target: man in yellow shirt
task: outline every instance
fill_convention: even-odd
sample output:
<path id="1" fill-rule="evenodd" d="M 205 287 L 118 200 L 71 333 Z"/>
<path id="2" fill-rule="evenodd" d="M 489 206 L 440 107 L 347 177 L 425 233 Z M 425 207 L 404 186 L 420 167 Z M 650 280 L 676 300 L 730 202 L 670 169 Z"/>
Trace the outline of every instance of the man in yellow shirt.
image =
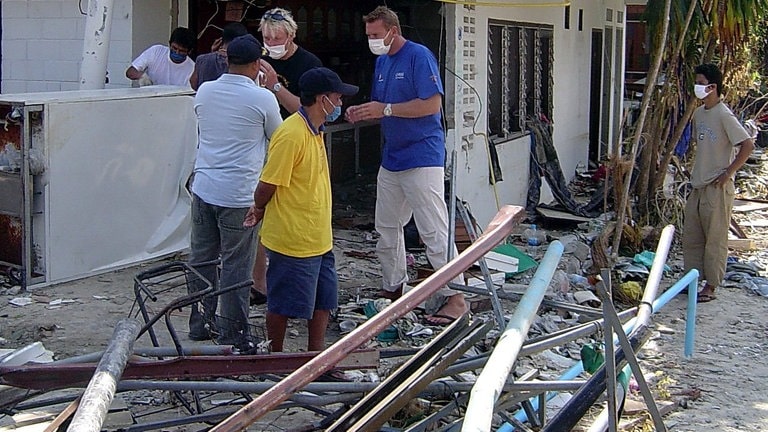
<path id="1" fill-rule="evenodd" d="M 288 117 L 274 133 L 270 142 L 267 161 L 254 194 L 254 206 L 247 212 L 244 226 L 254 226 L 263 219 L 261 243 L 268 249 L 269 264 L 267 275 L 267 307 L 266 324 L 272 352 L 282 352 L 288 318 L 308 319 L 308 351 L 319 351 L 325 349 L 325 335 L 331 310 L 337 307 L 337 278 L 332 245 L 330 176 L 323 137 L 324 123 L 337 120 L 341 113 L 342 97 L 357 94 L 358 87 L 343 83 L 336 73 L 327 68 L 317 67 L 305 72 L 299 80 L 301 106 L 296 113 Z"/>

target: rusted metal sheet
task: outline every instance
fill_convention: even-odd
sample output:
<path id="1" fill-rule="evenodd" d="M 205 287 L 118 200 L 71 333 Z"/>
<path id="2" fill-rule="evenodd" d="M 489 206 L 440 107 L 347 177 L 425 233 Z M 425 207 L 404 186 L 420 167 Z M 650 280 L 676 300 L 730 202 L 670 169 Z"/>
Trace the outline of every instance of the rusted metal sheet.
<path id="1" fill-rule="evenodd" d="M 200 356 L 167 360 L 134 362 L 129 363 L 122 375 L 122 379 L 198 379 L 272 373 L 291 373 L 311 360 L 318 353 L 282 353 L 265 355 L 239 356 Z M 85 386 L 91 378 L 96 368 L 96 363 L 79 364 L 49 365 L 48 364 L 0 368 L 0 383 L 25 389 L 46 390 Z M 338 365 L 339 369 L 374 369 L 378 367 L 379 357 L 377 350 L 360 350 L 354 352 Z"/>
<path id="2" fill-rule="evenodd" d="M 0 261 L 16 265 L 22 265 L 22 223 L 19 217 L 21 191 L 21 174 L 17 172 L 7 172 L 1 177 L 0 196 L 0 246 Z M 21 128 L 17 125 L 7 125 L 6 127 L 0 126 L 0 152 L 12 151 L 19 152 L 21 148 Z M 0 105 L 0 118 L 5 119 L 11 110 L 11 105 Z"/>
<path id="3" fill-rule="evenodd" d="M 485 233 L 472 245 L 462 253 L 416 287 L 343 338 L 338 341 L 273 387 L 211 430 L 213 432 L 231 432 L 243 430 L 299 390 L 333 367 L 353 351 L 382 331 L 398 319 L 414 309 L 482 257 L 495 246 L 500 243 L 525 216 L 524 208 L 517 206 L 503 206 L 491 222 Z"/>

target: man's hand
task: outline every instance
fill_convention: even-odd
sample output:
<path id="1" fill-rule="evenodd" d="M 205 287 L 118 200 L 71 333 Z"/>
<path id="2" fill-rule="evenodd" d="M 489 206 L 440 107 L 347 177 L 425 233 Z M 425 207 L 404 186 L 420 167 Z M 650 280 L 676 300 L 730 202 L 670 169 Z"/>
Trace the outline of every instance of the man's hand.
<path id="1" fill-rule="evenodd" d="M 248 211 L 244 220 L 243 226 L 248 227 L 253 227 L 257 225 L 263 218 L 265 210 L 264 208 L 256 208 L 255 206 L 251 206 Z"/>
<path id="2" fill-rule="evenodd" d="M 730 176 L 727 171 L 725 171 L 716 178 L 713 183 L 716 187 L 720 188 L 728 182 L 730 178 Z"/>
<path id="3" fill-rule="evenodd" d="M 271 90 L 278 81 L 277 73 L 271 65 L 263 59 L 260 63 L 262 72 L 264 73 L 263 80 L 260 84 L 267 88 L 267 89 Z"/>
<path id="4" fill-rule="evenodd" d="M 345 118 L 348 121 L 354 123 L 360 121 L 379 119 L 383 117 L 384 103 L 373 101 L 359 105 L 351 106 L 346 109 Z"/>
<path id="5" fill-rule="evenodd" d="M 210 52 L 215 52 L 221 48 L 223 43 L 223 41 L 222 37 L 218 37 L 220 38 L 215 39 L 211 46 Z"/>

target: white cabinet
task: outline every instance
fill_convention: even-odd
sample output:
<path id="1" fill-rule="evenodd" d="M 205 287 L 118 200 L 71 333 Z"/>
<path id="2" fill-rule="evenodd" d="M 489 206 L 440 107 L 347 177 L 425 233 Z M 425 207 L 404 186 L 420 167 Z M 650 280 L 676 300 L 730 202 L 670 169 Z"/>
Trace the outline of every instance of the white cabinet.
<path id="1" fill-rule="evenodd" d="M 196 146 L 196 128 L 191 91 L 175 87 L 154 86 L 137 89 L 119 89 L 0 95 L 0 119 L 7 119 L 0 128 L 0 155 L 20 151 L 21 157 L 15 165 L 6 158 L 0 157 L 0 265 L 20 271 L 27 286 L 47 284 L 84 277 L 184 250 L 189 246 L 189 210 L 191 199 L 185 185 L 192 170 Z"/>

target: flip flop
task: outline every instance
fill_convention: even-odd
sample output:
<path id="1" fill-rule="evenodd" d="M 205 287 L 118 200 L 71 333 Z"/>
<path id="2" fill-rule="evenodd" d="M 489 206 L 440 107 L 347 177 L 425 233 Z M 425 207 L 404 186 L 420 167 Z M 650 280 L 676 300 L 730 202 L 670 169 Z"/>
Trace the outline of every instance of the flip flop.
<path id="1" fill-rule="evenodd" d="M 704 303 L 709 302 L 716 299 L 717 298 L 715 294 L 711 294 L 706 293 L 702 294 L 698 294 L 697 299 L 697 303 Z"/>
<path id="2" fill-rule="evenodd" d="M 347 377 L 344 371 L 337 369 L 331 369 L 318 377 L 315 381 L 318 382 L 352 382 L 353 380 Z"/>
<path id="3" fill-rule="evenodd" d="M 449 325 L 461 317 L 457 317 L 451 316 L 444 314 L 438 313 L 423 317 L 423 321 L 428 325 L 444 327 Z M 434 319 L 447 320 L 447 322 L 435 322 L 431 320 Z"/>

